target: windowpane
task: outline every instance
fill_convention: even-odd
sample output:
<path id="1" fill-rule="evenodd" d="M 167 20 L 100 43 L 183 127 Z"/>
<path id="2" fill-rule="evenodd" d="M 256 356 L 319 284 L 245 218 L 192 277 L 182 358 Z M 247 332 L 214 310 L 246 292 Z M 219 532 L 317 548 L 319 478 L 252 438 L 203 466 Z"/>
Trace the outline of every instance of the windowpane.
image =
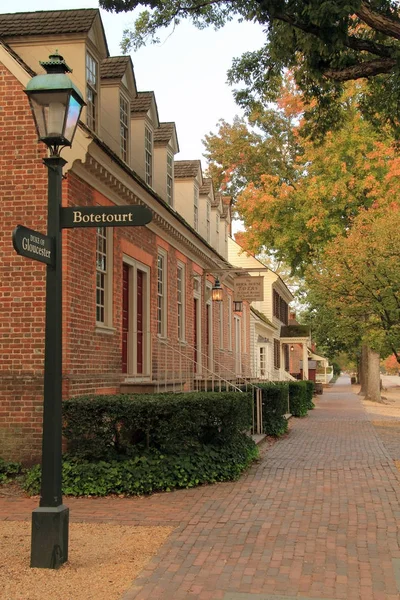
<path id="1" fill-rule="evenodd" d="M 151 130 L 147 127 L 145 127 L 145 178 L 146 182 L 150 187 L 152 184 L 152 168 L 153 170 L 152 162 L 153 142 L 153 138 Z"/>
<path id="2" fill-rule="evenodd" d="M 173 159 L 172 155 L 168 153 L 167 156 L 167 201 L 170 206 L 172 206 L 173 202 Z"/>
<path id="3" fill-rule="evenodd" d="M 178 340 L 185 340 L 184 319 L 184 311 L 185 285 L 185 281 L 184 270 L 183 266 L 178 265 L 177 270 L 177 318 Z"/>
<path id="4" fill-rule="evenodd" d="M 103 323 L 105 322 L 105 300 L 106 296 L 105 294 L 107 270 L 107 247 L 106 228 L 102 227 L 97 228 L 96 253 L 96 321 Z"/>
<path id="5" fill-rule="evenodd" d="M 90 53 L 86 53 L 86 97 L 87 105 L 86 109 L 87 113 L 87 126 L 94 131 L 96 130 L 97 122 L 97 102 L 98 74 L 97 63 Z"/>
<path id="6" fill-rule="evenodd" d="M 122 94 L 120 97 L 120 145 L 121 157 L 126 163 L 128 159 L 129 125 L 128 117 L 129 113 L 129 106 L 128 102 Z"/>

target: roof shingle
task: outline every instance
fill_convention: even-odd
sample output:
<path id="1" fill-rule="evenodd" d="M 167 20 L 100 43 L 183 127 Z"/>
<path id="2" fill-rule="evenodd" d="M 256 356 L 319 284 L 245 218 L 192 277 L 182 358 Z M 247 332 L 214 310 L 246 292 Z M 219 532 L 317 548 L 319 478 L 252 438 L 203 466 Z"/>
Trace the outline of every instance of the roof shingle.
<path id="1" fill-rule="evenodd" d="M 155 129 L 154 134 L 154 143 L 168 143 L 173 136 L 175 128 L 175 122 L 161 122 L 159 128 Z"/>
<path id="2" fill-rule="evenodd" d="M 174 174 L 175 178 L 194 178 L 197 176 L 199 169 L 201 173 L 201 164 L 200 160 L 183 160 L 181 161 L 176 161 L 174 164 Z"/>
<path id="3" fill-rule="evenodd" d="M 154 99 L 154 92 L 150 91 L 143 91 L 137 93 L 137 97 L 131 102 L 131 112 L 136 113 L 145 113 L 149 111 L 151 107 L 152 102 Z"/>
<path id="4" fill-rule="evenodd" d="M 200 195 L 209 195 L 212 191 L 212 179 L 210 178 L 203 178 L 203 185 L 201 186 L 199 191 Z"/>
<path id="5" fill-rule="evenodd" d="M 76 10 L 67 10 L 41 11 L 25 13 L 0 14 L 0 37 L 7 38 L 14 37 L 40 35 L 69 34 L 67 33 L 86 33 L 91 29 L 94 19 L 99 13 L 99 9 L 80 9 Z"/>
<path id="6" fill-rule="evenodd" d="M 100 67 L 100 75 L 101 79 L 121 79 L 125 73 L 127 66 L 130 61 L 130 57 L 126 56 L 118 56 L 114 57 L 110 57 L 102 60 Z"/>

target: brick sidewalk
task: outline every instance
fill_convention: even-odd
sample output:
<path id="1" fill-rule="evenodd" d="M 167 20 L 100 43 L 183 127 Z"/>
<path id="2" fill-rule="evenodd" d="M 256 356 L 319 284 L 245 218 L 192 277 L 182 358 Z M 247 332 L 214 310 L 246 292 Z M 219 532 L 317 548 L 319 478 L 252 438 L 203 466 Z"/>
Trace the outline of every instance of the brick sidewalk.
<path id="1" fill-rule="evenodd" d="M 307 418 L 295 420 L 289 436 L 279 442 L 238 482 L 209 486 L 139 499 L 68 499 L 72 521 L 109 521 L 127 524 L 173 524 L 177 528 L 159 553 L 147 566 L 125 595 L 123 600 L 290 600 L 295 599 L 400 600 L 400 555 L 397 523 L 400 517 L 400 476 L 389 454 L 366 415 L 357 396 L 347 386 L 337 385 L 317 398 L 317 407 Z M 0 498 L 0 519 L 30 519 L 30 511 L 37 506 L 37 500 Z"/>

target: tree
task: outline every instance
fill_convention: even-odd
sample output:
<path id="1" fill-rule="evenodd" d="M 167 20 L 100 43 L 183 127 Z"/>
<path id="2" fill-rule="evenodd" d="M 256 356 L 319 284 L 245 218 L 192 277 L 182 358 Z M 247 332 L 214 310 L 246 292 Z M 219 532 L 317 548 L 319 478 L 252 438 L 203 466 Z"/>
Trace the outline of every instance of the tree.
<path id="1" fill-rule="evenodd" d="M 220 121 L 217 133 L 210 132 L 203 141 L 206 150 L 204 155 L 209 163 L 208 172 L 217 188 L 235 198 L 252 182 L 257 187 L 261 181 L 261 176 L 267 173 L 278 176 L 280 180 L 289 182 L 293 180 L 296 157 L 303 152 L 297 131 L 303 108 L 302 98 L 295 86 L 291 74 L 286 74 L 277 104 L 266 109 L 259 104 L 255 105 L 247 118 L 236 117 L 231 125 L 224 120 Z"/>
<path id="2" fill-rule="evenodd" d="M 360 209 L 370 207 L 383 198 L 397 198 L 397 178 L 392 176 L 400 166 L 391 138 L 383 132 L 379 135 L 358 111 L 357 95 L 347 95 L 347 114 L 342 128 L 327 135 L 324 143 L 317 147 L 309 138 L 302 141 L 302 152 L 297 154 L 290 181 L 268 172 L 258 180 L 250 182 L 246 189 L 240 194 L 236 204 L 236 208 L 246 227 L 246 245 L 250 252 L 257 253 L 264 248 L 272 248 L 278 260 L 283 260 L 291 266 L 293 272 L 301 275 L 307 265 L 318 259 L 318 255 L 327 243 L 347 230 Z"/>
<path id="3" fill-rule="evenodd" d="M 264 47 L 255 52 L 250 52 L 235 60 L 229 75 L 231 83 L 244 83 L 247 88 L 236 92 L 236 99 L 242 106 L 250 107 L 257 98 L 264 103 L 276 99 L 280 86 L 282 74 L 287 68 L 294 71 L 297 84 L 303 92 L 308 106 L 306 117 L 314 124 L 319 134 L 330 129 L 343 118 L 343 109 L 339 101 L 345 81 L 367 78 L 369 83 L 363 96 L 363 111 L 376 123 L 390 123 L 397 135 L 400 135 L 399 116 L 400 60 L 399 56 L 400 24 L 399 2 L 392 0 L 324 0 L 246 0 L 182 0 L 100 0 L 100 7 L 118 12 L 132 10 L 140 6 L 147 7 L 136 19 L 133 30 L 125 30 L 122 46 L 124 51 L 142 46 L 147 40 L 158 41 L 157 34 L 161 28 L 177 24 L 183 19 L 189 19 L 199 28 L 210 26 L 219 28 L 234 18 L 257 22 L 265 26 L 266 40 Z"/>
<path id="4" fill-rule="evenodd" d="M 393 352 L 400 365 L 400 356 L 397 350 L 400 346 L 400 202 L 383 202 L 368 210 L 364 210 L 355 218 L 351 229 L 343 236 L 339 236 L 326 246 L 320 262 L 309 266 L 306 277 L 311 294 L 324 309 L 338 315 L 338 320 L 349 323 L 365 345 L 368 353 L 368 365 L 366 387 L 368 397 L 373 400 L 380 400 L 379 377 L 379 355 L 386 356 Z"/>

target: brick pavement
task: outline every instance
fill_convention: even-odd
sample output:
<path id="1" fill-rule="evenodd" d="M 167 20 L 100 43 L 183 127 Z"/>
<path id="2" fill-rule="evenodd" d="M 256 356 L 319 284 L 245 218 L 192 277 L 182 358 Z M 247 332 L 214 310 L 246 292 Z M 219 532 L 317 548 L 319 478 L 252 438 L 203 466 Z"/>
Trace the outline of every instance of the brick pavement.
<path id="1" fill-rule="evenodd" d="M 222 484 L 138 499 L 68 499 L 72 521 L 109 521 L 127 524 L 173 524 L 176 528 L 167 542 L 134 582 L 123 600 L 288 600 L 292 599 L 400 600 L 400 558 L 398 526 L 400 515 L 400 476 L 391 457 L 350 386 L 336 385 L 317 399 L 317 407 L 307 418 L 294 421 L 290 435 L 276 443 L 265 455 L 239 482 Z M 0 518 L 28 519 L 38 500 L 0 498 Z"/>

